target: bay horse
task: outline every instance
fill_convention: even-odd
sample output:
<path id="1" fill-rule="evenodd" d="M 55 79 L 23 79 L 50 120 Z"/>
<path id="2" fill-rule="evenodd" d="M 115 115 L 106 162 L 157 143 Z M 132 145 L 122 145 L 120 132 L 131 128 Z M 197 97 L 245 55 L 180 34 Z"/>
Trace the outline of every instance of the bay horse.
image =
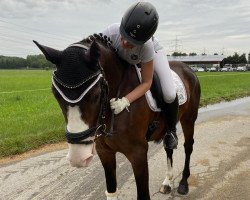
<path id="1" fill-rule="evenodd" d="M 116 153 L 119 152 L 125 155 L 131 163 L 136 182 L 137 190 L 137 199 L 142 200 L 150 200 L 149 187 L 148 162 L 147 158 L 148 146 L 149 141 L 161 142 L 166 132 L 166 127 L 164 115 L 160 112 L 154 112 L 150 109 L 144 96 L 132 103 L 129 108 L 129 113 L 126 109 L 119 114 L 114 116 L 113 112 L 110 108 L 109 104 L 109 100 L 114 97 L 119 98 L 123 97 L 139 84 L 139 81 L 134 67 L 122 60 L 116 53 L 107 37 L 95 34 L 79 42 L 73 44 L 61 51 L 42 45 L 35 41 L 35 43 L 43 53 L 47 59 L 57 66 L 52 78 L 52 91 L 60 106 L 66 122 L 66 135 L 69 146 L 68 158 L 72 166 L 77 167 L 85 167 L 89 165 L 93 155 L 97 152 L 103 166 L 105 173 L 107 189 L 105 193 L 108 200 L 113 200 L 117 199 L 116 163 Z M 181 180 L 178 187 L 179 194 L 187 194 L 189 190 L 188 181 L 190 174 L 190 157 L 193 150 L 193 143 L 194 127 L 197 117 L 200 98 L 200 84 L 195 74 L 188 66 L 181 62 L 170 62 L 171 69 L 176 72 L 184 83 L 187 94 L 187 101 L 183 105 L 179 106 L 178 118 L 181 124 L 184 135 L 185 162 Z M 171 189 L 170 183 L 173 176 L 172 170 L 173 160 L 172 156 L 173 150 L 164 148 L 167 155 L 167 174 L 160 188 L 160 192 L 165 193 L 170 193 Z M 152 122 L 158 121 L 156 126 L 152 129 Z"/>

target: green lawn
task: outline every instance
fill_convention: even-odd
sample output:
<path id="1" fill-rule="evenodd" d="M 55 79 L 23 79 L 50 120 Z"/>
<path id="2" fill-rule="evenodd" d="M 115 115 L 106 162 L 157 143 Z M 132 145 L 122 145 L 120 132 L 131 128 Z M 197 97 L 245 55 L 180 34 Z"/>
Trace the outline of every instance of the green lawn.
<path id="1" fill-rule="evenodd" d="M 61 142 L 65 140 L 64 133 L 65 123 L 60 109 L 51 92 L 51 71 L 33 70 L 0 70 L 0 148 L 0 158 L 8 156 L 22 153 L 29 150 L 37 148 L 45 144 Z M 237 72 L 220 73 L 199 72 L 197 75 L 201 83 L 202 92 L 201 101 L 201 106 L 218 102 L 225 100 L 229 100 L 245 96 L 250 96 L 250 72 L 241 73 Z"/>
<path id="2" fill-rule="evenodd" d="M 227 101 L 242 97 L 249 96 L 250 96 L 250 72 L 198 72 L 197 75 L 199 79 L 201 86 L 201 98 L 200 107 L 210 104 L 218 103 L 219 102 L 223 101 Z"/>
<path id="3" fill-rule="evenodd" d="M 4 70 L 0 70 L 0 130 L 1 128 L 0 137 L 0 157 L 2 157 L 25 152 L 25 151 L 33 149 L 45 144 L 58 142 L 64 140 L 64 120 L 58 105 L 51 92 L 51 71 L 40 71 L 10 70 L 12 71 Z"/>

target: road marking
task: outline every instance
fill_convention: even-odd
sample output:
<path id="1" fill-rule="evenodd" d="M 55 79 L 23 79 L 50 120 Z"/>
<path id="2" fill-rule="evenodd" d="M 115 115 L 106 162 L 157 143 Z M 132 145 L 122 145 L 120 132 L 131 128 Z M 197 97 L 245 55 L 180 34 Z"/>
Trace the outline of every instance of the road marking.
<path id="1" fill-rule="evenodd" d="M 5 94 L 18 93 L 27 92 L 31 92 L 42 91 L 49 90 L 52 88 L 46 88 L 42 89 L 30 90 L 24 90 L 16 91 L 12 91 L 0 92 L 0 94 Z"/>
<path id="2" fill-rule="evenodd" d="M 0 94 L 7 94 L 16 93 L 29 92 L 33 92 L 42 91 L 49 90 L 52 88 L 44 88 L 44 89 L 28 90 L 12 91 L 0 92 Z M 230 76 L 234 75 L 232 76 L 239 75 L 250 75 L 250 73 L 235 73 L 233 74 L 221 74 L 217 75 L 219 74 L 215 75 L 216 74 L 212 75 L 205 75 L 201 76 L 203 75 L 199 76 L 197 75 L 198 78 L 203 77 L 223 76 Z"/>

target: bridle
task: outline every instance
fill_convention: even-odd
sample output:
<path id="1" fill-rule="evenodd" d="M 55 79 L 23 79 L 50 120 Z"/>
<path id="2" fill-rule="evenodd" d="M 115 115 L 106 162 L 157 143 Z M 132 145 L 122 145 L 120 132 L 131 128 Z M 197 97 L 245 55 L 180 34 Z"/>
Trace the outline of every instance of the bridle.
<path id="1" fill-rule="evenodd" d="M 100 82 L 101 90 L 100 105 L 101 105 L 100 109 L 96 126 L 88 129 L 84 131 L 76 133 L 72 133 L 67 130 L 67 128 L 66 127 L 65 133 L 67 140 L 68 143 L 75 144 L 90 144 L 94 143 L 95 140 L 102 135 L 106 135 L 109 134 L 105 132 L 106 126 L 105 122 L 106 113 L 106 109 L 108 101 L 108 84 L 105 78 L 104 71 L 100 63 L 101 62 L 97 62 L 98 71 L 86 78 L 76 85 L 68 85 L 66 84 L 61 80 L 53 73 L 52 80 L 52 84 L 57 91 L 62 97 L 63 99 L 69 103 L 76 103 L 80 102 L 87 93 L 99 82 Z M 92 80 L 93 79 L 94 79 L 90 85 L 87 89 L 85 89 L 81 95 L 76 99 L 72 100 L 65 96 L 58 86 L 58 84 L 63 87 L 69 89 L 73 89 L 81 87 L 82 85 L 88 81 Z M 77 47 L 82 48 L 87 51 L 90 48 L 82 44 L 73 44 L 68 47 Z M 90 137 L 95 138 L 93 139 L 85 140 Z"/>

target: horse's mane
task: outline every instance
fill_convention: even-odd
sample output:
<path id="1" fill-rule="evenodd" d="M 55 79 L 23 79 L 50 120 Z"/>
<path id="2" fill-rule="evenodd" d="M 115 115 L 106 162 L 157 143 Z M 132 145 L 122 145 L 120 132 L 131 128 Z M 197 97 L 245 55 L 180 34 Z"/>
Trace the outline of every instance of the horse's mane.
<path id="1" fill-rule="evenodd" d="M 94 33 L 95 34 L 91 35 L 79 42 L 80 43 L 84 44 L 88 46 L 92 44 L 94 40 L 95 41 L 97 42 L 107 49 L 110 50 L 115 53 L 117 57 L 120 61 L 122 65 L 126 66 L 131 65 L 128 62 L 121 58 L 117 52 L 117 49 L 112 46 L 112 42 L 110 38 L 108 36 L 104 35 L 101 33 L 98 34 Z"/>
<path id="2" fill-rule="evenodd" d="M 85 44 L 90 44 L 94 41 L 96 41 L 103 45 L 105 47 L 115 52 L 118 50 L 116 49 L 112 46 L 112 42 L 108 36 L 104 35 L 101 33 L 97 34 L 95 33 L 91 35 L 79 42 Z"/>

